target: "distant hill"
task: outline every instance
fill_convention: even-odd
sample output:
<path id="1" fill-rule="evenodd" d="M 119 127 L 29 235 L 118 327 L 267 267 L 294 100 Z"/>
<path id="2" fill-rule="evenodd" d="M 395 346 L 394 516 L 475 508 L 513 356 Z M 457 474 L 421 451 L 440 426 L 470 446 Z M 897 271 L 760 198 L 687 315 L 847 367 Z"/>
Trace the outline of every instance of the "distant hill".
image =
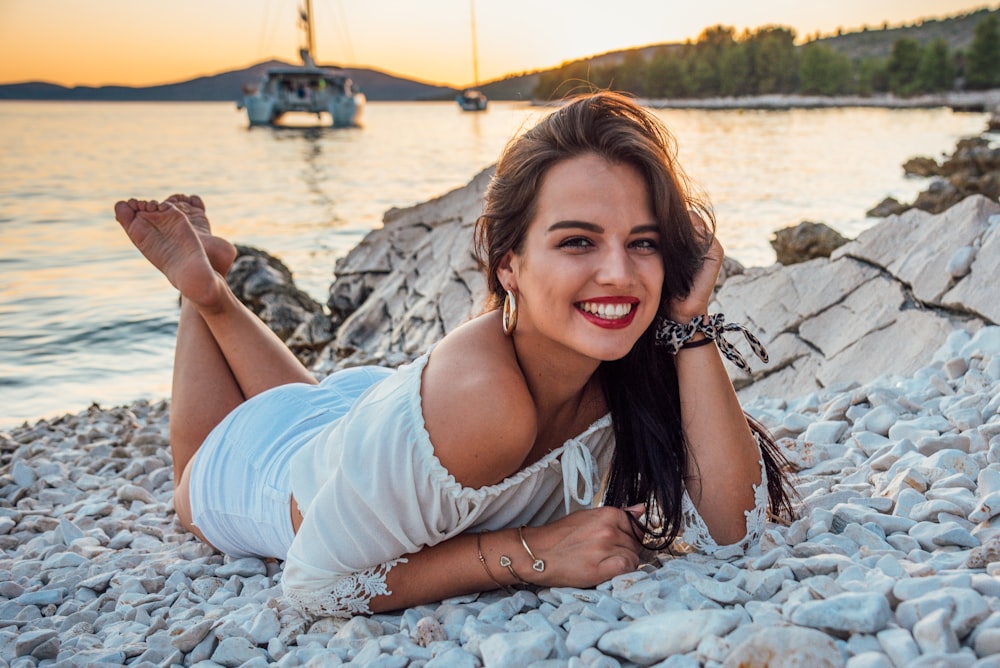
<path id="1" fill-rule="evenodd" d="M 271 60 L 242 69 L 170 84 L 146 87 L 107 86 L 101 87 L 66 87 L 44 82 L 34 82 L 0 85 L 0 99 L 92 101 L 237 101 L 244 85 L 257 83 L 269 67 L 289 65 L 283 61 Z M 982 9 L 949 18 L 923 20 L 909 25 L 868 27 L 834 36 L 815 37 L 811 40 L 857 59 L 874 57 L 887 59 L 895 41 L 904 37 L 913 39 L 925 45 L 938 38 L 944 38 L 952 51 L 967 48 L 972 41 L 975 25 L 989 13 L 1000 14 L 1000 9 Z M 435 85 L 395 76 L 375 69 L 357 67 L 346 70 L 371 101 L 452 100 L 459 90 L 447 86 Z M 491 100 L 532 100 L 539 75 L 551 69 L 510 75 L 493 81 L 483 83 L 480 87 Z M 606 53 L 576 60 L 597 67 L 620 63 L 628 53 L 638 52 L 646 58 L 655 50 L 663 48 L 677 48 L 679 43 L 661 43 Z"/>
<path id="2" fill-rule="evenodd" d="M 44 82 L 34 82 L 0 85 L 0 99 L 83 101 L 235 101 L 241 98 L 243 85 L 257 83 L 267 69 L 289 64 L 278 60 L 271 60 L 242 69 L 176 83 L 145 87 L 110 86 L 96 87 L 66 87 Z M 453 98 L 459 91 L 449 87 L 424 83 L 391 75 L 374 69 L 362 68 L 351 68 L 346 70 L 371 101 L 404 101 Z"/>
<path id="3" fill-rule="evenodd" d="M 853 59 L 874 58 L 886 58 L 890 56 L 893 44 L 899 39 L 904 38 L 912 39 L 924 46 L 939 38 L 944 39 L 952 51 L 967 49 L 972 41 L 976 24 L 991 13 L 1000 16 L 1000 9 L 983 8 L 969 13 L 942 19 L 930 19 L 893 27 L 886 24 L 876 28 L 867 27 L 835 36 L 822 37 L 814 41 L 849 56 Z"/>

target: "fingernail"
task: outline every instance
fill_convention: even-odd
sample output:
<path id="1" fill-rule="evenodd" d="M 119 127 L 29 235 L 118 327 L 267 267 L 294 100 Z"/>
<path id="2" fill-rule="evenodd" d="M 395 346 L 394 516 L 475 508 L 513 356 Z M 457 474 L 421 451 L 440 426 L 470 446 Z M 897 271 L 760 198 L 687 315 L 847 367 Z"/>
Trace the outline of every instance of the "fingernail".
<path id="1" fill-rule="evenodd" d="M 625 508 L 626 511 L 635 514 L 642 514 L 645 510 L 645 506 L 644 502 L 639 504 L 636 504 L 632 506 Z"/>

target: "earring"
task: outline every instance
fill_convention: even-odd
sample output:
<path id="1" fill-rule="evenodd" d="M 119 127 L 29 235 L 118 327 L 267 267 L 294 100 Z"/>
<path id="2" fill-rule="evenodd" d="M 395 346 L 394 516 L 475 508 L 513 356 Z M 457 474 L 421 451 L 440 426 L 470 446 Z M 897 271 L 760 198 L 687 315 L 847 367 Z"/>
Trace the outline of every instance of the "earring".
<path id="1" fill-rule="evenodd" d="M 518 312 L 516 298 L 516 293 L 507 288 L 503 305 L 502 320 L 502 328 L 505 335 L 512 336 L 517 324 Z"/>

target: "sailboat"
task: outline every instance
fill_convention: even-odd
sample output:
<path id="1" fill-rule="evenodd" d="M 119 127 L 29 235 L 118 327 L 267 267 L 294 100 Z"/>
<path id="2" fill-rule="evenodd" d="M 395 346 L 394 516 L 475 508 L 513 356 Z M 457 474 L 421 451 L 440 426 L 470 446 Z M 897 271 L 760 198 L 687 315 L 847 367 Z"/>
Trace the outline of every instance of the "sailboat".
<path id="1" fill-rule="evenodd" d="M 486 110 L 488 102 L 486 95 L 478 89 L 479 82 L 478 77 L 478 52 L 476 38 L 475 7 L 474 0 L 470 0 L 472 45 L 472 50 L 474 77 L 474 87 L 464 90 L 457 96 L 456 100 L 460 107 L 465 111 L 482 111 Z"/>
<path id="2" fill-rule="evenodd" d="M 354 82 L 343 69 L 333 66 L 319 66 L 315 61 L 315 41 L 311 0 L 306 0 L 304 8 L 300 10 L 301 24 L 305 32 L 306 46 L 300 49 L 302 65 L 270 68 L 257 86 L 244 87 L 244 98 L 238 103 L 237 108 L 246 108 L 250 125 L 276 125 L 285 114 L 291 112 L 302 112 L 314 114 L 321 118 L 326 114 L 329 118 L 329 124 L 335 127 L 345 127 L 357 125 L 366 101 L 365 95 L 355 88 Z"/>

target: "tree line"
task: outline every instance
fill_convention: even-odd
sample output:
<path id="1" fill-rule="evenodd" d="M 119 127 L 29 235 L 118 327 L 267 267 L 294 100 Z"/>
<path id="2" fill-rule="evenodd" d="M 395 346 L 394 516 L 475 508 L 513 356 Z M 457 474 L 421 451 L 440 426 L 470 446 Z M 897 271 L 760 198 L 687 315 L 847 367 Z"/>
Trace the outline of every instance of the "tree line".
<path id="1" fill-rule="evenodd" d="M 645 98 L 694 98 L 777 94 L 840 95 L 871 95 L 882 92 L 905 96 L 962 89 L 976 90 L 1000 87 L 1000 19 L 992 13 L 976 23 L 971 44 L 966 50 L 952 50 L 946 40 L 939 38 L 925 45 L 912 38 L 897 38 L 887 58 L 854 58 L 815 41 L 797 47 L 795 29 L 779 26 L 767 26 L 737 34 L 733 27 L 718 25 L 705 29 L 695 42 L 660 46 L 647 56 L 638 50 L 627 52 L 618 64 L 598 66 L 584 60 L 567 63 L 556 69 L 540 73 L 535 92 L 536 99 L 554 99 L 592 88 L 626 91 Z"/>

